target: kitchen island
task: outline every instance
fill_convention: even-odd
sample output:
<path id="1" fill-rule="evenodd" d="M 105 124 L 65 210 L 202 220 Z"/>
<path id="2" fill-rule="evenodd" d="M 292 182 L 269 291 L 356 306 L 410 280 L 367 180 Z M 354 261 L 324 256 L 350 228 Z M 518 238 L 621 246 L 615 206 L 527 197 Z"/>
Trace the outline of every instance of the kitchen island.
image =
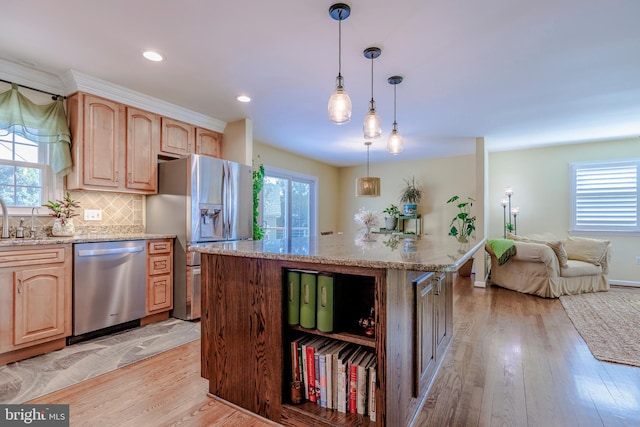
<path id="1" fill-rule="evenodd" d="M 302 426 L 313 425 L 339 426 L 348 425 L 404 426 L 412 424 L 425 399 L 430 385 L 453 337 L 452 289 L 453 273 L 484 245 L 484 240 L 461 245 L 453 237 L 373 235 L 370 240 L 356 235 L 337 234 L 315 238 L 215 243 L 193 246 L 192 250 L 202 253 L 202 376 L 208 379 L 211 394 L 284 425 Z M 308 337 L 326 337 L 360 347 L 375 354 L 377 365 L 373 407 L 360 414 L 328 409 L 310 401 L 294 404 L 291 398 L 292 364 L 291 343 Z M 334 290 L 333 325 L 329 332 L 297 325 L 288 317 L 289 297 L 287 280 L 291 271 L 331 276 Z M 362 328 L 362 318 L 372 317 L 375 332 Z"/>

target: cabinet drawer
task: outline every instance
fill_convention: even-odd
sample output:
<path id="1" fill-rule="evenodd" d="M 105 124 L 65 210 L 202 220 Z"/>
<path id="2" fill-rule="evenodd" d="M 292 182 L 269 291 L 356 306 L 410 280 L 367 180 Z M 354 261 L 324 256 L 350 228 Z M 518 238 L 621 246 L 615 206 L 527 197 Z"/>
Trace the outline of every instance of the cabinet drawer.
<path id="1" fill-rule="evenodd" d="M 148 254 L 150 255 L 162 253 L 171 253 L 171 240 L 164 240 L 162 241 L 149 241 Z"/>
<path id="2" fill-rule="evenodd" d="M 171 263 L 172 259 L 170 255 L 156 255 L 149 257 L 148 271 L 148 275 L 167 274 L 171 272 L 172 267 Z"/>
<path id="3" fill-rule="evenodd" d="M 0 251 L 0 268 L 5 267 L 12 267 L 38 264 L 61 263 L 65 261 L 65 251 L 64 247 L 48 248 L 29 247 L 25 249 L 18 250 L 14 249 Z"/>

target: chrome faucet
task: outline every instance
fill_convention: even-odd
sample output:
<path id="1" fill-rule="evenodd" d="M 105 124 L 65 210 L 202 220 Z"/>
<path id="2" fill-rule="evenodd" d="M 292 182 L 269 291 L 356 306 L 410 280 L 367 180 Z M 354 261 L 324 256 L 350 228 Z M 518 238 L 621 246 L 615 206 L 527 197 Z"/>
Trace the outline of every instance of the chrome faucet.
<path id="1" fill-rule="evenodd" d="M 39 214 L 39 209 L 38 207 L 34 207 L 32 208 L 31 219 L 30 236 L 31 238 L 35 238 L 36 234 L 36 230 L 34 226 L 34 211 L 38 212 Z"/>
<path id="2" fill-rule="evenodd" d="M 4 201 L 0 197 L 0 206 L 2 210 L 3 221 L 2 232 L 1 238 L 9 238 L 9 228 L 8 213 L 6 205 Z"/>

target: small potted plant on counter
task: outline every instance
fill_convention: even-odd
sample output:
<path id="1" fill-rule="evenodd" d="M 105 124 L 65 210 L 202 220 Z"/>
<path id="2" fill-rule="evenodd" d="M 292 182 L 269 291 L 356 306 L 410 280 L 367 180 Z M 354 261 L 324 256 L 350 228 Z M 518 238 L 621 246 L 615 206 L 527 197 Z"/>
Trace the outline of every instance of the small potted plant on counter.
<path id="1" fill-rule="evenodd" d="M 73 200 L 69 192 L 68 191 L 62 200 L 52 201 L 50 200 L 42 206 L 47 207 L 50 211 L 49 215 L 55 217 L 52 232 L 52 236 L 73 236 L 75 232 L 75 227 L 72 219 L 80 214 L 75 213 L 75 209 L 80 207 L 79 203 Z"/>
<path id="2" fill-rule="evenodd" d="M 400 214 L 399 208 L 395 204 L 391 204 L 383 210 L 383 213 L 388 214 L 385 218 L 385 230 L 390 231 L 395 230 L 397 225 L 397 218 Z"/>
<path id="3" fill-rule="evenodd" d="M 410 179 L 404 179 L 405 186 L 401 193 L 400 197 L 400 201 L 404 204 L 404 214 L 409 216 L 410 215 L 416 215 L 417 211 L 417 205 L 420 201 L 422 197 L 422 191 L 416 183 L 415 180 L 415 176 Z"/>

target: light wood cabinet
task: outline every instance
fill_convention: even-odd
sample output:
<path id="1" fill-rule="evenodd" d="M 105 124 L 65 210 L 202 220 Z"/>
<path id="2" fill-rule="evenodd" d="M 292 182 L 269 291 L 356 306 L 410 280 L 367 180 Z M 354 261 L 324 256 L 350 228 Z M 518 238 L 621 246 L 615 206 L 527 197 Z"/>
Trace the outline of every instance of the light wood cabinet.
<path id="1" fill-rule="evenodd" d="M 0 254 L 0 365 L 62 348 L 66 345 L 66 337 L 71 335 L 72 319 L 72 265 L 71 244 L 1 249 Z"/>
<path id="2" fill-rule="evenodd" d="M 196 153 L 213 157 L 221 158 L 221 150 L 222 134 L 218 132 L 208 130 L 200 128 L 196 128 Z"/>
<path id="3" fill-rule="evenodd" d="M 162 125 L 160 147 L 159 155 L 176 158 L 191 154 L 198 154 L 221 158 L 222 150 L 221 152 L 222 135 L 221 133 L 201 128 L 173 119 L 162 117 Z"/>
<path id="4" fill-rule="evenodd" d="M 160 137 L 160 117 L 155 114 L 136 109 L 131 107 L 127 107 L 127 138 L 126 142 L 127 158 L 126 166 L 127 174 L 126 188 L 134 190 L 139 190 L 149 194 L 157 193 L 157 148 Z"/>
<path id="5" fill-rule="evenodd" d="M 148 248 L 147 255 L 147 304 L 146 302 L 147 315 L 168 311 L 173 308 L 173 243 L 171 239 L 160 239 L 147 241 Z"/>
<path id="6" fill-rule="evenodd" d="M 160 150 L 159 154 L 170 157 L 181 157 L 195 152 L 195 126 L 170 118 L 162 117 L 161 122 L 161 129 Z"/>
<path id="7" fill-rule="evenodd" d="M 96 96 L 79 92 L 70 96 L 67 101 L 67 107 L 72 137 L 72 150 L 73 168 L 66 178 L 67 189 L 93 190 L 148 194 L 157 193 L 157 156 L 160 134 L 160 117 L 156 115 Z"/>

